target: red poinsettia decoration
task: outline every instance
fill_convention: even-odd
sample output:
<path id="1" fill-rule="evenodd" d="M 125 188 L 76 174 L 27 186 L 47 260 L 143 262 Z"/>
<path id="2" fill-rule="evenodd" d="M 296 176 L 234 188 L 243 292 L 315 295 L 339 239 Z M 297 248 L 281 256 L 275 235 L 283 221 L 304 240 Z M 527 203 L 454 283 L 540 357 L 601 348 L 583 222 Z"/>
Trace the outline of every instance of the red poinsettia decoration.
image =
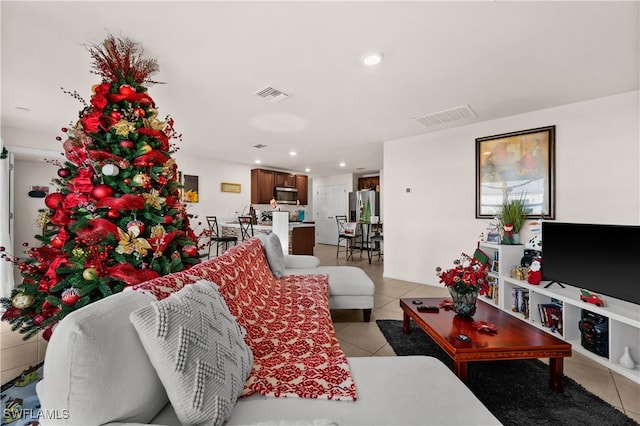
<path id="1" fill-rule="evenodd" d="M 468 293 L 472 291 L 478 290 L 481 295 L 488 292 L 487 274 L 488 274 L 486 265 L 463 253 L 460 258 L 453 261 L 454 267 L 448 270 L 444 271 L 439 267 L 436 268 L 437 276 L 440 277 L 440 282 L 449 288 L 453 288 L 459 293 Z"/>

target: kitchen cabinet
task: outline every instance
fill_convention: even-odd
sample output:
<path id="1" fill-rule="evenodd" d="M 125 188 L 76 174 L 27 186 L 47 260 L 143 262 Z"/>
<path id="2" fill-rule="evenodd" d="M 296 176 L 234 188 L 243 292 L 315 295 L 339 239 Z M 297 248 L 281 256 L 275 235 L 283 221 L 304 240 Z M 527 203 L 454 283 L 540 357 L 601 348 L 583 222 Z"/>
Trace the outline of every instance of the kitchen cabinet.
<path id="1" fill-rule="evenodd" d="M 372 189 L 378 191 L 379 191 L 380 181 L 380 180 L 379 176 L 374 176 L 370 177 L 363 177 L 358 179 L 358 189 L 361 190 L 368 190 Z"/>
<path id="2" fill-rule="evenodd" d="M 251 204 L 269 204 L 271 199 L 273 198 L 273 192 L 275 185 L 275 172 L 273 171 L 261 169 L 251 169 Z"/>
<path id="3" fill-rule="evenodd" d="M 274 195 L 274 187 L 283 187 L 296 188 L 299 201 L 301 205 L 308 205 L 308 176 L 304 175 L 300 175 L 263 169 L 251 169 L 251 204 L 269 204 Z"/>
<path id="4" fill-rule="evenodd" d="M 290 249 L 292 254 L 309 255 L 313 255 L 315 243 L 315 227 L 311 226 L 312 227 L 294 227 L 291 231 L 290 241 L 291 247 Z"/>
<path id="5" fill-rule="evenodd" d="M 304 175 L 296 175 L 296 184 L 298 199 L 301 205 L 308 205 L 308 176 Z"/>
<path id="6" fill-rule="evenodd" d="M 296 187 L 296 175 L 288 173 L 280 172 L 274 172 L 275 178 L 275 186 L 284 187 Z"/>

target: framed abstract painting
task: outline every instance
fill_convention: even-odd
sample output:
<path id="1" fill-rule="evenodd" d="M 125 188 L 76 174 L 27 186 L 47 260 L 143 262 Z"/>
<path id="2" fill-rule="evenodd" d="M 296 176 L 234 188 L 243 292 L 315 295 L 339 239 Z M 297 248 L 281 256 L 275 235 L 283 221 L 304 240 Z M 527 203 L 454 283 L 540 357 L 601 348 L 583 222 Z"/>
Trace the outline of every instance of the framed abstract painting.
<path id="1" fill-rule="evenodd" d="M 499 211 L 502 204 L 506 200 L 523 198 L 531 212 L 529 217 L 538 218 L 555 219 L 555 126 L 544 127 L 479 138 L 476 139 L 476 218 L 494 218 Z"/>

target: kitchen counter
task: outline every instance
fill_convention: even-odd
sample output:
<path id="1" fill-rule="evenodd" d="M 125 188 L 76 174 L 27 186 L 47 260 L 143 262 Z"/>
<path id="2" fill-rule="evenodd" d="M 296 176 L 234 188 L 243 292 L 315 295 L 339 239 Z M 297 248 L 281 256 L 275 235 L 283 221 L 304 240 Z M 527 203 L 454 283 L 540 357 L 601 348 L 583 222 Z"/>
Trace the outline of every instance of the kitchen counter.
<path id="1" fill-rule="evenodd" d="M 253 225 L 254 231 L 271 231 L 273 225 L 269 222 L 264 222 Z M 305 227 L 315 227 L 315 222 L 289 222 L 289 229 Z M 240 229 L 240 226 L 238 222 L 226 222 L 228 223 L 223 223 L 219 226 L 224 227 L 235 228 Z"/>
<path id="2" fill-rule="evenodd" d="M 302 254 L 313 255 L 313 251 L 315 244 L 315 222 L 289 222 L 289 254 Z M 238 241 L 242 241 L 240 229 L 240 224 L 237 222 L 227 222 L 220 224 L 221 232 L 223 236 L 236 236 Z M 254 234 L 263 233 L 270 233 L 272 230 L 272 224 L 267 222 L 253 225 Z"/>

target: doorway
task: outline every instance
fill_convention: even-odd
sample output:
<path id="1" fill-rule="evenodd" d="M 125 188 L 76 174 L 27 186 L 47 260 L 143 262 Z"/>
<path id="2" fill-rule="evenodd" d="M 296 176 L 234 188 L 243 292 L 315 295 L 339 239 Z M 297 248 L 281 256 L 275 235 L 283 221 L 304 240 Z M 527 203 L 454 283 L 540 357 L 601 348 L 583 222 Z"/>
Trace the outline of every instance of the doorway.
<path id="1" fill-rule="evenodd" d="M 338 244 L 336 215 L 348 215 L 348 190 L 346 185 L 324 185 L 318 187 L 317 191 L 315 223 L 316 235 L 316 243 L 336 245 Z"/>

